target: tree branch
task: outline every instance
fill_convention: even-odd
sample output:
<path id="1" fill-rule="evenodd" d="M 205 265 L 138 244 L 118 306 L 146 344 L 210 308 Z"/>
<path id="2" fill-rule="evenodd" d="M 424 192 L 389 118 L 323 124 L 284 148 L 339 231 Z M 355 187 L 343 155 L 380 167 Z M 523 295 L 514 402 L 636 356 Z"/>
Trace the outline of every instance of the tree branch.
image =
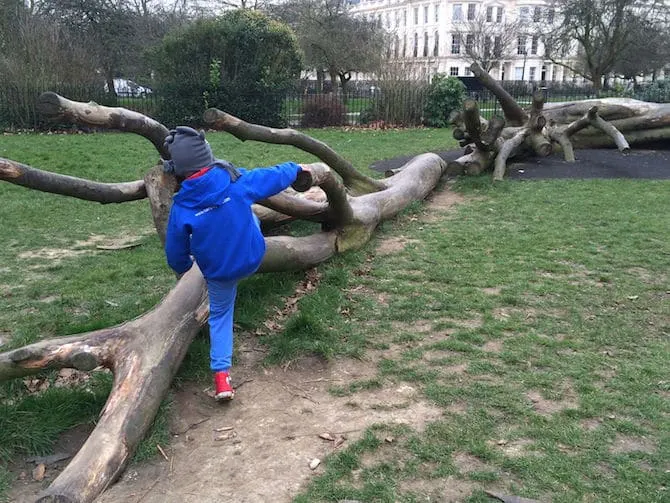
<path id="1" fill-rule="evenodd" d="M 495 181 L 499 181 L 503 180 L 506 168 L 506 163 L 511 154 L 523 143 L 530 132 L 529 128 L 523 128 L 510 139 L 505 141 L 501 147 L 495 160 L 495 165 L 493 174 L 493 178 Z"/>
<path id="2" fill-rule="evenodd" d="M 507 123 L 512 126 L 519 126 L 524 124 L 528 120 L 528 116 L 511 95 L 496 81 L 491 78 L 489 74 L 485 72 L 477 63 L 473 63 L 470 68 L 473 73 L 481 83 L 495 95 L 499 102 L 503 111 Z"/>
<path id="3" fill-rule="evenodd" d="M 0 158 L 0 179 L 14 184 L 41 191 L 63 195 L 104 204 L 117 203 L 142 199 L 147 196 L 144 182 L 140 180 L 132 182 L 112 183 L 95 182 L 90 180 L 52 173 L 34 168 L 8 159 Z"/>
<path id="4" fill-rule="evenodd" d="M 170 155 L 163 145 L 169 130 L 159 122 L 140 113 L 119 107 L 108 107 L 99 105 L 93 102 L 85 103 L 70 100 L 52 92 L 47 92 L 38 97 L 37 108 L 42 115 L 53 120 L 66 120 L 72 123 L 95 127 L 99 127 L 136 133 L 148 139 L 154 146 L 163 159 L 169 159 Z"/>
<path id="5" fill-rule="evenodd" d="M 242 141 L 251 140 L 275 144 L 291 145 L 315 156 L 324 162 L 342 177 L 345 186 L 357 195 L 382 190 L 386 187 L 383 182 L 364 176 L 355 169 L 350 162 L 343 158 L 324 143 L 292 129 L 277 129 L 248 123 L 231 115 L 214 108 L 210 108 L 204 114 L 204 120 L 210 128 L 226 131 Z"/>

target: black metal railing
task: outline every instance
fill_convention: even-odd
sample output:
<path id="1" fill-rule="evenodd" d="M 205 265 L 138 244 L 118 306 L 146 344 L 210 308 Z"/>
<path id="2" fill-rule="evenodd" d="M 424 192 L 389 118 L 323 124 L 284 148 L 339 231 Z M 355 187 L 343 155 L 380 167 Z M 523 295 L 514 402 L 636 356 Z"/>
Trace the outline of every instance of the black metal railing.
<path id="1" fill-rule="evenodd" d="M 427 97 L 428 83 L 408 81 L 384 82 L 350 82 L 344 92 L 319 92 L 313 82 L 307 83 L 303 81 L 290 91 L 261 97 L 252 94 L 236 97 L 239 103 L 249 105 L 240 107 L 240 118 L 254 122 L 259 107 L 274 107 L 272 113 L 262 114 L 272 126 L 309 127 L 379 124 L 398 126 L 417 126 L 423 124 L 423 112 Z M 105 91 L 104 84 L 96 83 L 76 85 L 70 84 L 56 84 L 4 85 L 0 82 L 0 130 L 34 129 L 38 130 L 68 127 L 64 124 L 48 123 L 41 117 L 36 107 L 37 98 L 43 91 L 52 91 L 77 101 L 94 101 L 102 105 L 123 107 L 157 119 L 170 126 L 180 123 L 198 125 L 198 117 L 207 106 L 220 106 L 205 96 L 191 100 L 191 107 L 198 110 L 183 112 L 184 102 L 173 102 L 156 91 L 146 89 L 141 93 L 124 93 L 114 96 Z M 522 106 L 530 104 L 533 92 L 538 89 L 543 91 L 547 102 L 572 101 L 611 96 L 628 96 L 649 101 L 670 102 L 670 85 L 645 85 L 624 93 L 622 89 L 596 92 L 593 87 L 560 82 L 537 83 L 504 81 L 503 85 Z M 499 104 L 491 92 L 483 88 L 471 89 L 465 95 L 477 100 L 482 115 L 487 118 L 502 114 Z"/>

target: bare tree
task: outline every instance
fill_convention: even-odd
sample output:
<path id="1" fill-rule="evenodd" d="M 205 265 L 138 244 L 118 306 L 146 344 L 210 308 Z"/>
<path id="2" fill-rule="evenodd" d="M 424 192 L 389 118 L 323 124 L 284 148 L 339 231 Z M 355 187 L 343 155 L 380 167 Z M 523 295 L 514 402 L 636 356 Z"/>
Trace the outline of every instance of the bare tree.
<path id="1" fill-rule="evenodd" d="M 353 72 L 364 72 L 375 73 L 380 69 L 388 44 L 387 35 L 376 23 L 354 15 L 349 12 L 349 3 L 345 0 L 292 0 L 269 9 L 273 15 L 285 22 L 294 29 L 304 53 L 307 65 L 313 69 L 327 71 L 336 90 L 338 77 L 343 91 Z"/>
<path id="2" fill-rule="evenodd" d="M 464 52 L 467 59 L 473 63 L 477 63 L 482 69 L 488 73 L 494 68 L 500 65 L 503 60 L 511 58 L 516 53 L 518 36 L 524 33 L 524 25 L 520 20 L 516 19 L 510 21 L 499 19 L 499 21 L 491 11 L 481 11 L 475 19 L 456 23 L 452 36 L 458 37 L 460 46 Z"/>
<path id="3" fill-rule="evenodd" d="M 546 56 L 554 62 L 591 81 L 597 90 L 602 88 L 604 77 L 611 73 L 616 65 L 641 28 L 666 14 L 668 8 L 664 0 L 553 0 L 551 5 L 557 14 L 557 23 L 553 25 L 546 23 L 544 36 Z M 564 58 L 575 53 L 576 57 Z"/>

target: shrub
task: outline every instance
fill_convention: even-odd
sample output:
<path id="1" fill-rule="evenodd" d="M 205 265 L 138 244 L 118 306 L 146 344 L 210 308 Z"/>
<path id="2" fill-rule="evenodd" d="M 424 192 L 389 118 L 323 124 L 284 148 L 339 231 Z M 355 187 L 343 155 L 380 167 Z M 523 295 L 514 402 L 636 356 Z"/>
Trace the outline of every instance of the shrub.
<path id="1" fill-rule="evenodd" d="M 162 98 L 159 119 L 166 124 L 185 124 L 200 125 L 202 113 L 207 107 L 216 107 L 248 121 L 273 126 L 282 126 L 281 107 L 286 91 L 299 75 L 302 63 L 298 43 L 292 31 L 285 25 L 270 19 L 260 12 L 248 10 L 234 10 L 214 19 L 203 19 L 167 36 L 151 56 L 156 70 L 156 89 Z"/>
<path id="2" fill-rule="evenodd" d="M 378 89 L 367 108 L 360 113 L 360 124 L 368 124 L 374 122 L 381 121 L 387 125 L 404 126 L 414 126 L 421 125 L 423 120 L 423 112 L 427 86 L 423 83 L 409 80 L 387 80 L 377 83 Z"/>
<path id="3" fill-rule="evenodd" d="M 310 95 L 306 97 L 301 110 L 302 114 L 301 127 L 313 127 L 340 126 L 345 124 L 345 115 L 346 109 L 342 101 L 341 97 L 331 94 L 319 94 L 315 95 Z"/>
<path id="4" fill-rule="evenodd" d="M 644 85 L 634 93 L 636 98 L 644 101 L 660 103 L 670 103 L 670 80 L 660 80 Z"/>
<path id="5" fill-rule="evenodd" d="M 458 79 L 454 77 L 439 74 L 434 76 L 428 89 L 427 94 L 424 112 L 424 121 L 428 126 L 437 127 L 447 127 L 449 124 L 449 116 L 455 110 L 461 107 L 464 99 L 466 89 L 464 84 Z"/>

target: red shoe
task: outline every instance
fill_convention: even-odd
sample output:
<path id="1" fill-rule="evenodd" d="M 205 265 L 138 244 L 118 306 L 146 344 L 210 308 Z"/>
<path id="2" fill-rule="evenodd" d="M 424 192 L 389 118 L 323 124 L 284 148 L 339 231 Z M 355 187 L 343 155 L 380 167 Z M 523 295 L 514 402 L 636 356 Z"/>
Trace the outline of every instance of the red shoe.
<path id="1" fill-rule="evenodd" d="M 219 371 L 214 373 L 215 389 L 215 399 L 219 401 L 232 400 L 234 396 L 235 391 L 231 385 L 230 377 L 228 371 Z"/>

